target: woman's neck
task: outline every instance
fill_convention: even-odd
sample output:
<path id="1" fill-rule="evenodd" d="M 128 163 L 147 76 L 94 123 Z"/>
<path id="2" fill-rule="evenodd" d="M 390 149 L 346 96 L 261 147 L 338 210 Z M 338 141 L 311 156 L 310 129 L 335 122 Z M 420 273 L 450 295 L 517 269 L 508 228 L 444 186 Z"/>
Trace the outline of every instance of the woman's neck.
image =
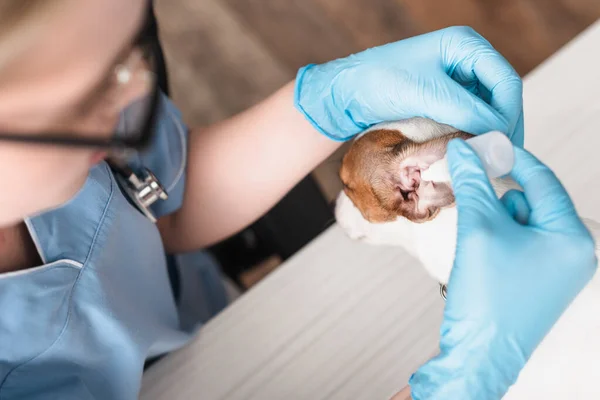
<path id="1" fill-rule="evenodd" d="M 29 233 L 24 223 L 21 223 L 15 226 L 6 228 L 0 228 L 0 273 L 12 272 L 34 267 L 41 264 L 41 260 Z"/>

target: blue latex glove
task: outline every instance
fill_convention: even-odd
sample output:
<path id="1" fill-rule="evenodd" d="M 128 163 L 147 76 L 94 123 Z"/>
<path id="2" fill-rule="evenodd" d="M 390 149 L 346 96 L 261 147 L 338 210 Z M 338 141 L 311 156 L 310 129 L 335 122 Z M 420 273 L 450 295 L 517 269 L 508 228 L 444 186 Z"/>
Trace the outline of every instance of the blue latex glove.
<path id="1" fill-rule="evenodd" d="M 597 262 L 594 249 L 594 240 L 578 216 L 569 196 L 552 171 L 523 149 L 515 148 L 515 163 L 511 176 L 525 191 L 508 191 L 499 201 L 493 190 L 477 156 L 465 142 L 453 139 L 448 147 L 448 159 L 458 211 L 458 223 L 456 257 L 448 284 L 447 299 L 441 331 L 440 354 L 420 368 L 410 379 L 413 400 L 434 399 L 500 399 L 514 382 L 532 353 L 571 302 L 594 275 Z"/>
<path id="2" fill-rule="evenodd" d="M 307 65 L 299 70 L 296 81 L 295 105 L 319 131 L 334 140 L 341 141 L 347 140 L 375 123 L 419 116 L 429 118 L 472 134 L 480 134 L 492 130 L 498 130 L 507 134 L 516 145 L 523 146 L 522 85 L 520 77 L 510 65 L 484 38 L 468 27 L 451 27 L 368 50 L 320 65 Z"/>

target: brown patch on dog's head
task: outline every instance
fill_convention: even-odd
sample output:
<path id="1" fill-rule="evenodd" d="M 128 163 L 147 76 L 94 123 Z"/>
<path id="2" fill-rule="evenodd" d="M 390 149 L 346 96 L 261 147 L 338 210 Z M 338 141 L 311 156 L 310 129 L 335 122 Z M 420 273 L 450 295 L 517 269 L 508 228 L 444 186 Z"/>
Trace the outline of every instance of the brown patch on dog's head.
<path id="1" fill-rule="evenodd" d="M 461 131 L 422 143 L 415 142 L 407 138 L 399 130 L 382 129 L 370 131 L 356 140 L 343 158 L 340 176 L 346 194 L 361 212 L 364 218 L 371 222 L 386 222 L 395 220 L 399 215 L 415 222 L 424 222 L 433 219 L 442 208 L 453 205 L 454 199 L 451 187 L 447 184 L 421 182 L 420 171 L 444 156 L 447 143 L 453 138 L 467 139 L 473 136 Z"/>

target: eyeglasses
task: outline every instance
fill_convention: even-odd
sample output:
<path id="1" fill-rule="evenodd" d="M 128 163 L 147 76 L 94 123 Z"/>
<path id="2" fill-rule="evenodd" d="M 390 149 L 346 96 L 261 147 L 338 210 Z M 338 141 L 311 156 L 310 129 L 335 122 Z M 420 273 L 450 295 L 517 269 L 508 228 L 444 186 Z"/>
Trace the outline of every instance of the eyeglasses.
<path id="1" fill-rule="evenodd" d="M 72 127 L 65 129 L 61 127 L 45 133 L 21 132 L 0 132 L 0 141 L 102 149 L 115 153 L 145 149 L 151 139 L 159 102 L 158 65 L 159 45 L 152 33 L 154 21 L 149 16 L 130 49 L 122 61 L 117 64 L 106 79 L 98 88 L 90 104 L 84 104 L 75 117 L 70 119 L 67 125 Z"/>

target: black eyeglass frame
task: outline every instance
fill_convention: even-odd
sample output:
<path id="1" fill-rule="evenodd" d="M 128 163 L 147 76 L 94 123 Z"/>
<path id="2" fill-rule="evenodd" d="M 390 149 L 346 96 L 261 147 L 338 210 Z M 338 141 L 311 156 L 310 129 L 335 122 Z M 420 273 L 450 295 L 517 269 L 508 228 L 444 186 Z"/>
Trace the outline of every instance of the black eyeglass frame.
<path id="1" fill-rule="evenodd" d="M 145 149 L 151 141 L 156 120 L 160 93 L 159 77 L 155 75 L 150 101 L 150 106 L 148 116 L 140 129 L 139 135 L 129 135 L 122 137 L 115 136 L 104 139 L 84 137 L 77 133 L 42 133 L 34 135 L 25 134 L 7 133 L 0 132 L 0 141 L 49 145 L 64 147 L 93 148 L 111 151 L 137 151 Z M 141 45 L 148 49 L 155 61 L 162 60 L 162 52 L 156 34 L 156 23 L 152 9 L 150 8 L 142 28 L 133 43 L 135 45 Z"/>

